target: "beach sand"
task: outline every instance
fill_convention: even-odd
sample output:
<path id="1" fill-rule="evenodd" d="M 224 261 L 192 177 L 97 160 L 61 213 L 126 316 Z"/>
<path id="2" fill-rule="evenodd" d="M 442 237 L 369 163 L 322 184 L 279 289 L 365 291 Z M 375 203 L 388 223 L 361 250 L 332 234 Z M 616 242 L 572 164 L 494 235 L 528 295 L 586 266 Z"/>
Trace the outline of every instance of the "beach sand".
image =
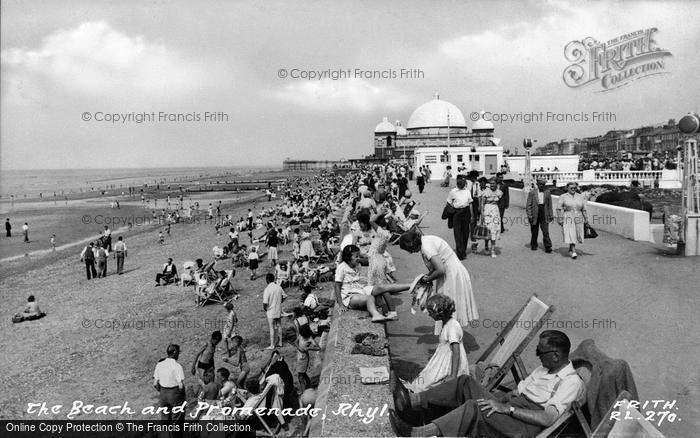
<path id="1" fill-rule="evenodd" d="M 180 194 L 179 187 L 173 185 L 169 190 L 165 184 L 158 189 L 154 186 L 145 189 L 145 197 L 149 200 L 148 204 L 142 204 L 140 192 L 134 196 L 101 196 L 97 193 L 86 193 L 70 194 L 68 201 L 31 198 L 15 202 L 0 202 L 0 218 L 9 218 L 12 225 L 12 238 L 6 238 L 4 232 L 0 238 L 0 261 L 5 261 L 9 258 L 28 254 L 32 256 L 42 256 L 51 249 L 50 240 L 52 234 L 56 234 L 57 247 L 75 243 L 81 243 L 90 238 L 97 238 L 107 224 L 113 232 L 126 227 L 130 221 L 134 225 L 158 226 L 158 222 L 152 220 L 152 210 L 159 211 L 167 207 L 167 195 L 171 197 L 171 208 L 175 208 L 177 198 Z M 206 212 L 208 203 L 227 202 L 250 198 L 254 194 L 261 195 L 261 191 L 217 191 L 183 192 L 185 208 L 196 201 L 200 203 L 199 217 Z M 253 180 L 278 179 L 288 176 L 287 172 L 263 172 L 244 176 L 237 176 L 236 181 L 243 182 Z M 207 188 L 220 189 L 225 187 L 218 184 L 210 185 L 211 179 L 207 178 L 182 185 L 184 189 L 198 190 Z M 22 226 L 26 221 L 29 226 L 29 244 L 23 241 Z M 120 202 L 120 209 L 110 207 L 115 200 Z"/>
<path id="2" fill-rule="evenodd" d="M 222 305 L 196 306 L 192 288 L 182 288 L 176 285 L 154 288 L 154 277 L 168 257 L 172 257 L 180 271 L 184 261 L 202 258 L 206 261 L 212 260 L 212 246 L 225 244 L 228 239 L 225 232 L 217 236 L 212 225 L 200 223 L 186 223 L 173 226 L 164 246 L 156 243 L 157 230 L 147 230 L 124 237 L 128 248 L 124 275 L 115 275 L 115 261 L 110 257 L 108 264 L 108 277 L 86 281 L 84 264 L 78 261 L 79 251 L 63 251 L 40 258 L 25 258 L 3 263 L 0 295 L 7 311 L 1 321 L 3 334 L 0 345 L 4 352 L 3 367 L 6 371 L 0 381 L 8 389 L 0 406 L 1 418 L 32 418 L 27 412 L 27 402 L 45 402 L 49 405 L 63 404 L 62 414 L 51 416 L 56 419 L 64 418 L 75 399 L 94 404 L 122 405 L 125 401 L 138 412 L 146 406 L 159 406 L 158 393 L 151 387 L 153 370 L 157 361 L 165 356 L 165 348 L 170 343 L 180 344 L 182 351 L 179 361 L 185 370 L 188 400 L 194 405 L 196 379 L 189 373 L 195 355 L 207 341 L 212 331 L 223 329 L 226 313 Z M 241 335 L 246 339 L 247 355 L 254 377 L 271 354 L 263 349 L 268 343 L 268 326 L 262 307 L 262 293 L 265 285 L 264 274 L 273 270 L 263 258 L 256 281 L 251 281 L 248 270 L 239 268 L 233 283 L 241 295 L 235 303 Z M 11 314 L 22 310 L 29 294 L 35 294 L 41 309 L 49 315 L 41 320 L 14 324 L 10 322 Z M 250 204 L 243 203 L 223 210 L 235 218 L 245 215 Z M 283 304 L 286 310 L 299 304 L 300 291 L 295 288 L 286 291 L 291 297 Z M 293 370 L 296 349 L 286 342 L 281 351 Z M 322 357 L 314 352 L 309 375 L 318 376 Z M 319 296 L 331 297 L 333 283 L 320 283 Z M 275 205 L 260 192 L 257 208 Z M 227 366 L 222 361 L 224 346 L 222 342 L 215 357 L 217 366 Z M 285 342 L 294 341 L 293 328 L 288 320 L 286 327 Z M 280 258 L 290 257 L 290 245 L 280 246 Z M 91 414 L 75 418 L 103 419 L 115 417 Z M 118 418 L 157 418 L 157 416 L 137 414 Z M 241 235 L 241 243 L 248 244 L 247 236 Z"/>

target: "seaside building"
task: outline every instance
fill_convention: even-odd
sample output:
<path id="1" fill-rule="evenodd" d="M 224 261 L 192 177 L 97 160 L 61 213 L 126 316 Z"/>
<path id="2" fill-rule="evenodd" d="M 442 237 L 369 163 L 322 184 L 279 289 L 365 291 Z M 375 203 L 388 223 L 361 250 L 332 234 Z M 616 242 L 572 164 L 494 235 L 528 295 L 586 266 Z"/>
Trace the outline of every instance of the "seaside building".
<path id="1" fill-rule="evenodd" d="M 601 135 L 571 140 L 565 139 L 550 142 L 535 150 L 533 155 L 555 155 L 578 154 L 586 158 L 604 157 L 609 158 L 617 158 L 640 157 L 651 153 L 675 155 L 677 146 L 682 142 L 682 135 L 675 119 L 671 119 L 666 122 L 641 127 L 628 130 L 611 130 Z"/>
<path id="2" fill-rule="evenodd" d="M 441 99 L 436 93 L 433 99 L 421 105 L 412 112 L 405 127 L 399 120 L 392 124 L 386 116 L 374 129 L 374 157 L 381 160 L 401 160 L 418 165 L 429 164 L 435 175 L 441 173 L 448 164 L 456 168 L 463 163 L 483 174 L 495 173 L 503 162 L 503 148 L 499 146 L 500 140 L 494 136 L 494 125 L 483 118 L 483 111 L 470 130 L 460 109 L 451 103 Z"/>

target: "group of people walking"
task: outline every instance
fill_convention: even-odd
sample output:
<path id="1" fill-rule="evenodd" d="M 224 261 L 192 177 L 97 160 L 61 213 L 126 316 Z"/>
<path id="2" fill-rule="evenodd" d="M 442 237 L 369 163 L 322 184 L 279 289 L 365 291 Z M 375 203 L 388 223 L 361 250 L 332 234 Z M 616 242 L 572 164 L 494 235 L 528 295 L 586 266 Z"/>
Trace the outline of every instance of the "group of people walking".
<path id="1" fill-rule="evenodd" d="M 478 179 L 478 172 L 472 171 L 465 175 L 461 174 L 457 176 L 457 186 L 450 191 L 447 198 L 447 205 L 443 218 L 448 219 L 448 227 L 453 227 L 457 257 L 461 260 L 466 259 L 468 243 L 471 237 L 471 249 L 474 254 L 478 249 L 478 240 L 485 240 L 485 249 L 494 259 L 496 255 L 496 242 L 504 231 L 503 216 L 509 205 L 509 190 L 500 173 L 489 180 L 483 177 Z"/>

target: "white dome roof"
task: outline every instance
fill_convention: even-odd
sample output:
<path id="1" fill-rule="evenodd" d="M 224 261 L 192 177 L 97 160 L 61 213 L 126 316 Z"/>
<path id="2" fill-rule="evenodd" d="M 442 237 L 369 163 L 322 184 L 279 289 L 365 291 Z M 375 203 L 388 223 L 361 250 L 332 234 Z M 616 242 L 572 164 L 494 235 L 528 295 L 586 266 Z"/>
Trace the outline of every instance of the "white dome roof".
<path id="1" fill-rule="evenodd" d="M 383 133 L 396 132 L 396 128 L 389 122 L 387 117 L 383 117 L 383 121 L 376 126 L 374 132 L 377 133 Z"/>
<path id="2" fill-rule="evenodd" d="M 434 99 L 418 107 L 411 115 L 407 124 L 407 129 L 438 127 L 446 127 L 467 128 L 463 113 L 453 104 L 444 100 L 440 100 L 437 94 Z M 448 114 L 449 116 L 449 124 L 448 121 Z"/>
<path id="3" fill-rule="evenodd" d="M 481 110 L 479 119 L 475 122 L 474 123 L 472 127 L 472 130 L 494 130 L 494 126 L 493 123 L 484 119 L 483 116 L 485 112 Z"/>

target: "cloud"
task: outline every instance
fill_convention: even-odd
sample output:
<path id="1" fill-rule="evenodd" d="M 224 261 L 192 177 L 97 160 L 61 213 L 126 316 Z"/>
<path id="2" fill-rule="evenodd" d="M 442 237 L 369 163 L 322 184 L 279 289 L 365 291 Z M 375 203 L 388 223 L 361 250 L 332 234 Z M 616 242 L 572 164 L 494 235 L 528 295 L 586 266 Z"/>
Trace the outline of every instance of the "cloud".
<path id="1" fill-rule="evenodd" d="M 362 113 L 367 113 L 383 109 L 401 109 L 410 101 L 406 93 L 400 93 L 390 87 L 374 85 L 363 79 L 353 78 L 334 80 L 328 79 L 294 82 L 288 84 L 281 88 L 270 91 L 266 90 L 261 93 L 261 97 L 290 103 L 314 111 L 346 111 L 350 110 Z"/>
<path id="2" fill-rule="evenodd" d="M 200 87 L 206 72 L 197 65 L 188 61 L 161 43 L 147 41 L 141 36 L 130 36 L 112 28 L 106 21 L 90 21 L 69 29 L 61 29 L 44 38 L 38 49 L 14 48 L 3 50 L 1 55 L 3 70 L 7 77 L 4 81 L 11 96 L 18 97 L 44 88 L 74 94 L 100 97 L 118 95 L 124 93 L 145 97 L 181 94 Z"/>

